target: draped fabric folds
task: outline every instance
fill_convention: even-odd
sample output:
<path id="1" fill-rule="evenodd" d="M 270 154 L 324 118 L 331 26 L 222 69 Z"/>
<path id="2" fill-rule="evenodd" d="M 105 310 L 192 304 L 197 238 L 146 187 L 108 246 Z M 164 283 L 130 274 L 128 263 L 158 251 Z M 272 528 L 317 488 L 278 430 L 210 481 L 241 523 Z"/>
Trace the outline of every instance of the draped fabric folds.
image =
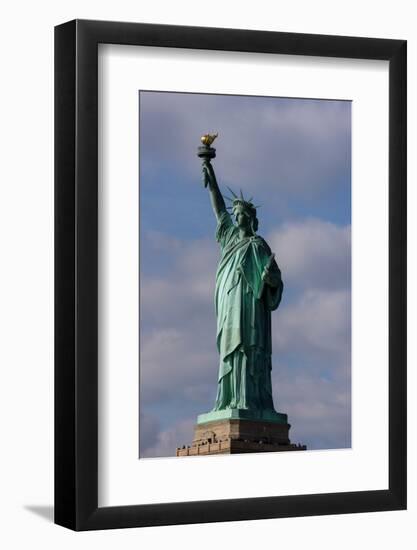
<path id="1" fill-rule="evenodd" d="M 256 410 L 274 410 L 271 383 L 271 312 L 277 308 L 281 299 L 283 287 L 280 271 L 275 261 L 271 261 L 271 251 L 265 240 L 256 235 L 242 239 L 239 234 L 239 230 L 233 223 L 230 215 L 225 211 L 219 220 L 215 237 L 221 248 L 221 256 L 216 275 L 215 304 L 217 319 L 217 346 L 220 358 L 217 395 L 214 410 L 234 408 Z M 270 275 L 276 282 L 275 286 L 265 285 L 262 280 L 262 272 L 269 262 Z"/>

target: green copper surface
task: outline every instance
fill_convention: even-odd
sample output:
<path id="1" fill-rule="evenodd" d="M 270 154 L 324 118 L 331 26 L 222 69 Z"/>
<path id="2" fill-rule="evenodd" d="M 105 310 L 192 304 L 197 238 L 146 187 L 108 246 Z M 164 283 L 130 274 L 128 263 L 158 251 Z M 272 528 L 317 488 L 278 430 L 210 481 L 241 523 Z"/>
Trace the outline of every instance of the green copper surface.
<path id="1" fill-rule="evenodd" d="M 215 309 L 217 320 L 217 347 L 219 354 L 219 364 L 217 394 L 213 410 L 198 417 L 198 423 L 227 418 L 247 418 L 287 423 L 286 415 L 276 412 L 274 408 L 271 381 L 271 312 L 277 309 L 281 300 L 283 286 L 280 270 L 270 248 L 265 240 L 257 234 L 258 222 L 255 206 L 249 201 L 234 194 L 232 209 L 233 216 L 228 212 L 209 158 L 203 158 L 200 150 L 199 155 L 203 160 L 203 181 L 208 187 L 213 208 L 217 221 L 216 239 L 220 248 L 220 258 L 217 269 L 215 291 Z"/>
<path id="2" fill-rule="evenodd" d="M 276 423 L 281 424 L 288 424 L 288 418 L 286 414 L 280 413 L 273 411 L 253 411 L 245 409 L 225 409 L 221 410 L 213 411 L 203 414 L 198 415 L 197 424 L 203 424 L 209 422 L 214 422 L 222 420 L 251 420 Z"/>

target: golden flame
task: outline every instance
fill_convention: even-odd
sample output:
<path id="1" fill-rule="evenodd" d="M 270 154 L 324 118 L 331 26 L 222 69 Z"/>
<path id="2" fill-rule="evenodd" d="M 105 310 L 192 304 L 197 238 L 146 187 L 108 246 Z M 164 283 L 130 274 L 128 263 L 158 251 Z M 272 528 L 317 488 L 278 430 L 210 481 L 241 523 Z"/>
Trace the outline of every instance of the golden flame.
<path id="1" fill-rule="evenodd" d="M 211 146 L 211 145 L 217 137 L 218 135 L 218 133 L 214 134 L 206 134 L 201 137 L 201 141 L 204 145 Z"/>

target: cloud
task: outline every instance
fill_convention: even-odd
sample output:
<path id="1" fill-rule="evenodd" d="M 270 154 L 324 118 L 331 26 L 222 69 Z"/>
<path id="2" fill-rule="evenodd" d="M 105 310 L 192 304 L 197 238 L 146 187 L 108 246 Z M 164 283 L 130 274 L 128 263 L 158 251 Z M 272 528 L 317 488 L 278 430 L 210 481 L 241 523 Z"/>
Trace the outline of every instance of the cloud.
<path id="1" fill-rule="evenodd" d="M 141 305 L 143 313 L 147 318 L 163 318 L 161 308 L 169 312 L 172 308 L 173 301 L 179 308 L 179 312 L 190 314 L 192 309 L 197 310 L 200 314 L 203 308 L 208 309 L 209 304 L 213 307 L 213 299 L 215 280 L 215 268 L 219 258 L 219 249 L 214 239 L 196 239 L 190 240 L 174 238 L 162 232 L 146 231 L 144 237 L 144 245 L 147 250 L 147 262 L 154 264 L 164 262 L 161 272 L 143 277 L 141 281 Z"/>
<path id="2" fill-rule="evenodd" d="M 291 196 L 303 196 L 317 199 L 325 191 L 345 184 L 350 177 L 351 133 L 350 102 L 334 101 L 196 94 L 142 92 L 140 118 L 142 168 L 145 181 L 154 182 L 160 174 L 168 174 L 172 177 L 178 176 L 191 182 L 197 182 L 200 176 L 199 161 L 196 156 L 199 137 L 204 131 L 218 130 L 216 169 L 220 181 L 227 185 L 243 187 L 247 192 L 270 192 L 267 200 L 279 203 Z"/>
<path id="3" fill-rule="evenodd" d="M 146 449 L 157 445 L 159 439 L 158 436 L 161 430 L 160 422 L 157 416 L 152 415 L 144 413 L 140 415 L 139 433 L 140 437 L 140 454 L 141 456 Z"/>
<path id="4" fill-rule="evenodd" d="M 215 394 L 219 360 L 216 347 L 216 322 L 214 310 L 214 298 L 215 268 L 219 255 L 219 249 L 215 242 L 203 239 L 191 241 L 176 239 L 158 232 L 150 232 L 146 237 L 149 257 L 155 254 L 164 257 L 165 268 L 151 276 L 141 276 L 141 331 L 140 352 L 141 402 L 144 406 L 153 407 L 159 402 L 167 409 L 184 411 L 187 407 L 196 415 L 212 407 Z"/>
<path id="5" fill-rule="evenodd" d="M 279 375 L 273 379 L 273 389 L 276 405 L 278 409 L 286 412 L 291 425 L 290 436 L 292 442 L 306 444 L 311 449 L 347 448 L 351 446 L 351 413 L 350 398 L 351 394 L 350 375 L 350 366 L 345 362 L 334 365 L 334 369 L 328 369 L 327 374 L 331 374 L 330 378 L 326 376 L 316 368 L 307 368 L 302 372 L 296 372 L 287 364 L 279 364 Z"/>
<path id="6" fill-rule="evenodd" d="M 180 402 L 185 399 L 196 401 L 212 393 L 217 374 L 218 357 L 215 347 L 215 337 L 213 333 L 209 335 L 211 342 L 207 344 L 207 337 L 190 327 L 188 323 L 182 321 L 178 328 L 162 328 L 151 331 L 141 342 L 141 398 L 144 404 L 154 404 L 157 399 L 165 403 L 169 400 Z"/>
<path id="7" fill-rule="evenodd" d="M 162 430 L 157 433 L 153 439 L 141 438 L 140 458 L 157 457 L 162 457 L 175 456 L 176 448 L 186 444 L 190 444 L 193 436 L 193 430 L 196 419 L 189 419 L 181 420 L 167 430 Z"/>
<path id="8" fill-rule="evenodd" d="M 351 226 L 339 226 L 335 224 L 317 219 L 309 219 L 299 222 L 286 223 L 281 227 L 270 233 L 267 238 L 272 250 L 276 251 L 278 263 L 282 266 L 284 284 L 287 280 L 290 285 L 306 288 L 338 289 L 350 287 L 351 267 Z"/>
<path id="9" fill-rule="evenodd" d="M 288 305 L 283 305 L 279 313 L 279 318 L 276 322 L 273 334 L 273 342 L 276 353 L 295 351 L 307 352 L 315 357 L 320 357 L 325 354 L 332 357 L 340 357 L 344 360 L 350 352 L 351 316 L 351 301 L 350 290 L 306 290 L 295 303 Z"/>

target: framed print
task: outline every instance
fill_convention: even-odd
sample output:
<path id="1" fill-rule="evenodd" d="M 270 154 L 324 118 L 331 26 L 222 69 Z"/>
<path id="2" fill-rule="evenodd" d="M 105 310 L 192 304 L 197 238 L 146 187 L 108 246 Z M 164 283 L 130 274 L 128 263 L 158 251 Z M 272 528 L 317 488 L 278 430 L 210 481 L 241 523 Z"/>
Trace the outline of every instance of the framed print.
<path id="1" fill-rule="evenodd" d="M 77 20 L 55 27 L 55 244 L 56 272 L 55 379 L 55 522 L 75 530 L 99 529 L 405 509 L 406 505 L 406 41 Z"/>

